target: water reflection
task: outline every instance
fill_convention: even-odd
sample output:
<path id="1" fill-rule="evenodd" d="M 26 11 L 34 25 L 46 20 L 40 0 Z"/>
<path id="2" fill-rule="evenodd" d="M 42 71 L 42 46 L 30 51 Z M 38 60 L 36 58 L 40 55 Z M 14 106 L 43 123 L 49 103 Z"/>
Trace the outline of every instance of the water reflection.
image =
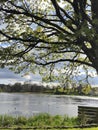
<path id="1" fill-rule="evenodd" d="M 0 93 L 0 114 L 6 114 L 15 116 L 19 116 L 21 115 L 26 116 L 30 116 L 41 113 L 49 113 L 53 115 L 57 115 L 57 114 L 61 115 L 65 115 L 65 114 L 71 117 L 73 116 L 77 116 L 77 110 L 79 105 L 86 105 L 93 106 L 97 106 L 98 102 L 98 99 L 96 98 L 85 97 L 75 96 L 77 97 L 73 96 L 55 95 L 38 94 L 24 93 Z"/>

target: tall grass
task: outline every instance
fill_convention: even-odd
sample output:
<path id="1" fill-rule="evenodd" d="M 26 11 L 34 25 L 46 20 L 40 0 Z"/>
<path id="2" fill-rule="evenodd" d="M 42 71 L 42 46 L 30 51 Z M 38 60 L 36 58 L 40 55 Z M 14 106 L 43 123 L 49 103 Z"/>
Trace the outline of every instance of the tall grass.
<path id="1" fill-rule="evenodd" d="M 20 116 L 21 117 L 15 117 L 4 115 L 5 116 L 0 116 L 0 127 L 4 127 L 8 126 L 6 127 L 21 126 L 30 126 L 28 127 L 35 126 L 43 126 L 41 127 L 46 126 L 74 126 L 79 124 L 77 123 L 79 123 L 77 118 L 70 118 L 66 116 L 62 116 L 56 115 L 57 116 L 52 116 L 46 113 L 45 114 L 41 114 L 31 117 L 28 118 Z"/>

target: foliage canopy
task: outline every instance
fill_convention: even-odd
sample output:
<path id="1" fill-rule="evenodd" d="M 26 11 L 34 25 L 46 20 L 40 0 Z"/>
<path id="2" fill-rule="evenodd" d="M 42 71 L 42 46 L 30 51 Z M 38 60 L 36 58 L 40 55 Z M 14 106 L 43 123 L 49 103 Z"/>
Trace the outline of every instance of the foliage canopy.
<path id="1" fill-rule="evenodd" d="M 32 0 L 4 0 L 1 2 L 0 0 L 0 63 L 1 67 L 8 66 L 12 69 L 14 65 L 14 71 L 18 72 L 25 71 L 25 70 L 34 72 L 39 70 L 40 74 L 46 75 L 47 79 L 57 78 L 59 72 L 63 73 L 61 77 L 65 74 L 68 79 L 68 76 L 72 77 L 72 72 L 74 76 L 79 72 L 79 68 L 84 68 L 87 72 L 87 66 L 94 68 L 98 73 L 98 0 Z"/>

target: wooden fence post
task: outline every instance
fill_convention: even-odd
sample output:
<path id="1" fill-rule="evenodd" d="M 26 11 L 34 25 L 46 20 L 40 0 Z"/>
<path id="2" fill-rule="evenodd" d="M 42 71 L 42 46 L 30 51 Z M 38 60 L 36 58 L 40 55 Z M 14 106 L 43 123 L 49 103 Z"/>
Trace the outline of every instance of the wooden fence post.
<path id="1" fill-rule="evenodd" d="M 94 123 L 94 124 L 98 124 L 98 107 L 82 106 L 78 106 L 78 117 L 81 123 L 81 125 L 89 124 Z"/>

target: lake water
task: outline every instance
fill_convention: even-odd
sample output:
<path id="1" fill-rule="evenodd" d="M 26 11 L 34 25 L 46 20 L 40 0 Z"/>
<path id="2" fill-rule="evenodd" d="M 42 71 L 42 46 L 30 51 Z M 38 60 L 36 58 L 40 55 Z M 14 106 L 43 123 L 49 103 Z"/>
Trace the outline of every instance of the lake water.
<path id="1" fill-rule="evenodd" d="M 0 115 L 7 114 L 7 115 L 20 116 L 32 116 L 41 113 L 48 113 L 54 115 L 65 115 L 65 114 L 70 117 L 77 116 L 78 112 L 78 106 L 80 105 L 89 106 L 93 106 L 98 107 L 98 98 L 89 97 L 83 96 L 74 96 L 56 95 L 41 94 L 25 93 L 0 93 Z"/>

